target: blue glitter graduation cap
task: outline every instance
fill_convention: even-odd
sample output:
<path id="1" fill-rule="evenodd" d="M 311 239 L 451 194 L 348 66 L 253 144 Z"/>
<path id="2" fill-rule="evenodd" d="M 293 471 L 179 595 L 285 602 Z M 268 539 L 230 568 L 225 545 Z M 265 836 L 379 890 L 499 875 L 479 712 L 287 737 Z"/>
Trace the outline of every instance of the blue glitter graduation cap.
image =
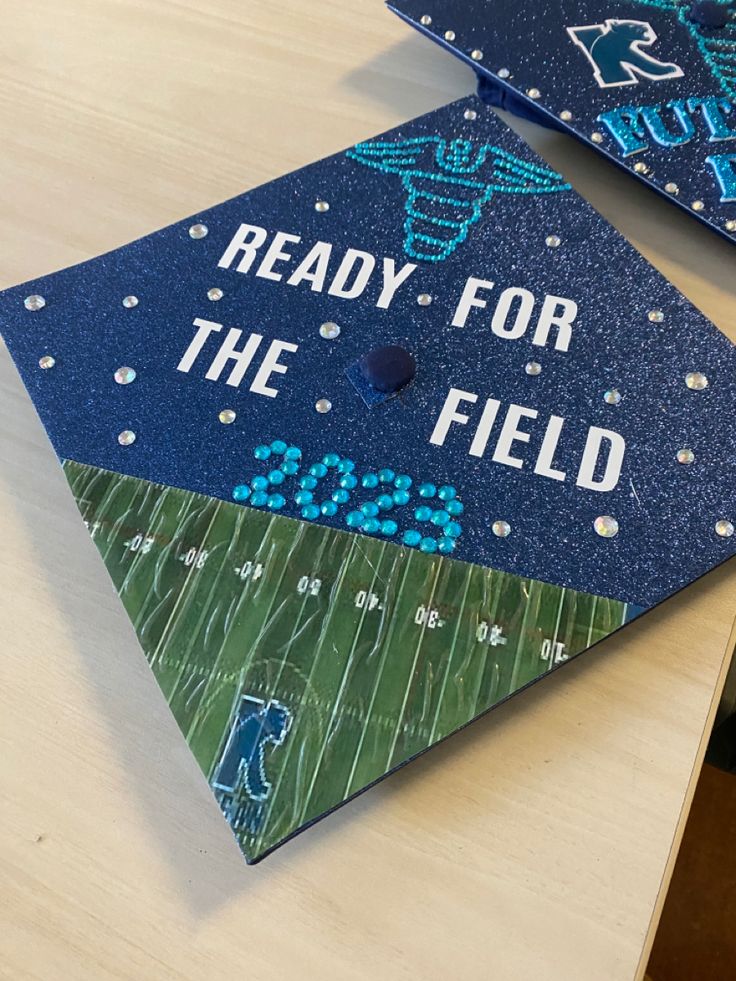
<path id="1" fill-rule="evenodd" d="M 601 1 L 536 5 L 500 0 L 388 0 L 392 10 L 474 67 L 480 77 L 480 93 L 486 101 L 576 136 L 730 240 L 736 235 L 736 5 L 728 0 L 627 0 L 613 7 Z"/>
<path id="2" fill-rule="evenodd" d="M 475 97 L 455 103 L 98 258 L 0 295 L 1 329 L 163 692 L 247 857 L 252 861 L 461 727 L 734 554 L 734 452 L 720 422 L 736 402 L 736 355 L 732 344 Z"/>

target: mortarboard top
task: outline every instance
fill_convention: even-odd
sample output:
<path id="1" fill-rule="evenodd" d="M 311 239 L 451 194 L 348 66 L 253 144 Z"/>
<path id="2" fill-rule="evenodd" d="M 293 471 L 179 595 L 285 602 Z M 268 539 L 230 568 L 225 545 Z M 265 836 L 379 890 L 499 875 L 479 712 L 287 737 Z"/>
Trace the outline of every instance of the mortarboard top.
<path id="1" fill-rule="evenodd" d="M 581 3 L 527 4 L 504 0 L 389 0 L 390 9 L 474 67 L 481 79 L 480 92 L 485 100 L 576 136 L 733 242 L 736 230 L 736 6 L 729 0 L 631 0 L 613 6 L 596 0 Z"/>
<path id="2" fill-rule="evenodd" d="M 474 96 L 461 100 L 96 259 L 7 291 L 0 298 L 1 329 L 164 694 L 248 859 L 255 860 L 344 801 L 734 554 L 734 449 L 721 421 L 736 401 L 734 346 Z"/>

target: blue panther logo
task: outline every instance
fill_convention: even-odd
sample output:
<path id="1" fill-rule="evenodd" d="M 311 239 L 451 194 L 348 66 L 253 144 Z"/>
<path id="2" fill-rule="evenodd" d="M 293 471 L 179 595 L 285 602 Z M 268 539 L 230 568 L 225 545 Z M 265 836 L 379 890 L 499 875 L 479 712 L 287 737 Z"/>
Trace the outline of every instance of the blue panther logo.
<path id="1" fill-rule="evenodd" d="M 267 744 L 278 748 L 284 741 L 291 725 L 291 714 L 285 706 L 276 701 L 266 701 L 247 695 L 242 698 L 223 752 L 212 781 L 213 788 L 227 819 L 236 831 L 244 829 L 254 834 L 262 822 L 265 802 L 271 793 L 272 785 L 267 778 L 265 768 L 265 751 Z"/>
<path id="2" fill-rule="evenodd" d="M 568 33 L 575 44 L 582 49 L 593 67 L 596 82 L 603 88 L 638 84 L 641 78 L 657 81 L 683 76 L 683 71 L 677 64 L 660 62 L 641 48 L 650 46 L 657 40 L 657 36 L 650 24 L 645 21 L 608 19 L 602 24 L 567 28 Z"/>
<path id="3" fill-rule="evenodd" d="M 536 194 L 570 190 L 570 185 L 558 174 L 543 166 L 528 162 L 498 147 L 486 144 L 476 145 L 468 139 L 447 140 L 434 135 L 391 142 L 377 140 L 358 144 L 346 152 L 349 158 L 383 173 L 399 175 L 405 191 L 404 252 L 414 259 L 437 262 L 447 259 L 468 236 L 470 228 L 481 219 L 485 207 L 496 193 L 511 194 Z"/>

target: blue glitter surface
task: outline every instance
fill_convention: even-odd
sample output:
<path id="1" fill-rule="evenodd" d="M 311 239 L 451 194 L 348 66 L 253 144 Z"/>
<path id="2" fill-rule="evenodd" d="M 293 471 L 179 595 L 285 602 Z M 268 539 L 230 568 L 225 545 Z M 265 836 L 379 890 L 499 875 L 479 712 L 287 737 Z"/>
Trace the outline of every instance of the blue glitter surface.
<path id="1" fill-rule="evenodd" d="M 728 422 L 736 401 L 736 355 L 733 345 L 576 194 L 498 195 L 465 240 L 444 261 L 420 263 L 386 310 L 377 307 L 380 262 L 362 297 L 351 301 L 284 281 L 316 241 L 334 243 L 331 276 L 348 246 L 406 263 L 402 182 L 340 153 L 103 256 L 0 295 L 0 320 L 6 341 L 59 456 L 232 501 L 233 487 L 246 485 L 254 472 L 271 473 L 286 459 L 273 450 L 301 449 L 300 473 L 317 475 L 289 478 L 289 492 L 241 491 L 244 508 L 254 502 L 334 527 L 361 529 L 363 523 L 394 519 L 360 515 L 360 505 L 394 489 L 397 475 L 411 475 L 416 490 L 411 499 L 430 511 L 423 535 L 401 533 L 404 543 L 427 550 L 454 548 L 453 557 L 649 607 L 735 553 L 736 539 L 716 536 L 715 521 L 736 516 L 736 439 Z M 575 299 L 580 307 L 568 351 L 532 344 L 530 331 L 514 341 L 493 334 L 489 325 L 501 288 L 527 288 L 536 298 L 537 312 L 546 293 Z M 249 391 L 253 367 L 238 388 L 204 375 L 229 327 L 263 335 L 262 354 L 272 337 L 298 345 L 285 374 L 272 376 L 280 395 L 272 399 Z M 393 142 L 428 136 L 492 143 L 533 165 L 535 155 L 474 97 L 428 114 L 380 137 Z M 241 221 L 302 236 L 281 283 L 217 266 Z M 369 349 L 398 343 L 416 356 L 417 376 L 405 393 L 369 410 L 344 372 Z M 525 462 L 520 470 L 491 461 L 500 415 L 484 458 L 467 453 L 483 406 L 489 397 L 537 410 L 538 420 L 524 422 L 531 441 L 514 447 Z M 576 487 L 575 477 L 589 425 L 615 430 L 627 439 L 624 467 L 616 489 L 606 494 Z M 475 425 L 452 427 L 442 448 L 429 441 L 449 388 L 478 393 L 477 406 L 465 406 Z M 328 452 L 340 455 L 339 472 L 359 477 L 348 508 L 320 510 L 329 497 L 316 490 Z M 532 472 L 551 414 L 566 419 L 554 465 L 569 474 L 563 483 Z M 492 281 L 487 310 L 473 309 L 464 328 L 450 326 L 468 276 Z M 176 369 L 195 332 L 195 316 L 224 324 L 187 374 Z M 462 530 L 432 523 L 431 515 L 456 500 L 445 487 L 454 487 L 462 504 Z M 601 539 L 592 528 L 598 515 L 613 515 L 621 528 L 616 538 Z M 689 371 L 705 372 L 711 384 L 700 392 L 683 382 Z M 123 364 L 136 369 L 135 382 L 118 386 L 112 375 Z M 323 339 L 318 327 L 329 320 L 341 325 L 339 338 Z M 28 294 L 42 294 L 47 305 L 34 313 L 23 307 Z M 188 234 L 194 221 L 206 223 L 210 233 L 197 241 Z M 691 447 L 695 463 L 678 465 L 677 450 Z M 512 534 L 498 539 L 490 527 L 508 520 Z M 291 503 L 298 487 L 313 495 L 298 508 Z M 617 406 L 602 399 L 610 387 L 623 394 Z M 225 407 L 238 413 L 230 426 L 217 419 Z M 133 445 L 118 445 L 121 430 L 136 432 Z M 57 359 L 50 371 L 37 366 L 44 354 Z M 530 359 L 543 365 L 535 377 L 524 370 Z M 324 397 L 333 410 L 320 415 L 314 405 Z M 224 292 L 218 303 L 206 298 L 213 286 Z M 121 305 L 127 294 L 140 298 L 133 309 Z M 649 321 L 653 308 L 663 312 L 663 322 Z M 434 298 L 429 306 L 416 303 L 420 293 Z M 317 200 L 328 201 L 330 210 L 315 210 Z"/>
<path id="2" fill-rule="evenodd" d="M 516 0 L 389 0 L 388 7 L 423 33 L 471 65 L 488 84 L 480 87 L 491 103 L 572 134 L 731 241 L 736 241 L 736 200 L 723 202 L 719 184 L 707 159 L 711 153 L 736 153 L 736 142 L 714 142 L 700 108 L 689 113 L 696 130 L 694 138 L 679 146 L 665 148 L 650 137 L 647 150 L 625 159 L 616 140 L 602 120 L 602 115 L 626 105 L 663 107 L 663 117 L 671 133 L 680 131 L 675 109 L 666 109 L 667 103 L 712 97 L 723 100 L 721 115 L 736 138 L 736 112 L 732 111 L 736 89 L 736 11 L 727 0 L 719 0 L 728 11 L 727 25 L 721 29 L 703 28 L 689 19 L 689 0 L 624 0 L 613 7 L 604 0 L 584 0 L 562 3 L 520 3 Z M 658 61 L 677 64 L 683 73 L 677 77 L 654 79 L 637 76 L 636 83 L 599 87 L 592 64 L 568 34 L 567 28 L 604 24 L 611 19 L 648 23 L 658 37 L 642 51 Z M 526 92 L 537 88 L 540 97 L 532 100 Z M 483 52 L 481 61 L 470 57 L 474 50 Z M 699 212 L 691 208 L 696 200 L 705 205 Z M 677 193 L 665 191 L 667 185 L 676 185 Z M 594 133 L 602 134 L 599 143 L 590 139 Z M 570 119 L 560 120 L 562 111 L 572 114 Z M 500 69 L 506 69 L 508 77 L 497 76 Z M 724 164 L 736 169 L 736 161 Z"/>

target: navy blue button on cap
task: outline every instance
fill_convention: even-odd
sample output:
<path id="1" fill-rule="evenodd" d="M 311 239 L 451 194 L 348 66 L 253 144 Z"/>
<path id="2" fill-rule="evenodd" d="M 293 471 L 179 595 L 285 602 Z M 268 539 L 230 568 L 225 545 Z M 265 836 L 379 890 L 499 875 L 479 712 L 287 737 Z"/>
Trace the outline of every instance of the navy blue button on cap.
<path id="1" fill-rule="evenodd" d="M 409 384 L 416 375 L 416 361 L 411 353 L 398 345 L 389 345 L 375 349 L 361 359 L 359 363 L 362 376 L 371 387 L 382 393 L 396 393 Z"/>
<path id="2" fill-rule="evenodd" d="M 725 4 L 712 0 L 701 0 L 692 4 L 687 15 L 690 21 L 703 27 L 714 29 L 720 29 L 726 26 L 730 18 L 731 12 L 731 4 Z"/>

